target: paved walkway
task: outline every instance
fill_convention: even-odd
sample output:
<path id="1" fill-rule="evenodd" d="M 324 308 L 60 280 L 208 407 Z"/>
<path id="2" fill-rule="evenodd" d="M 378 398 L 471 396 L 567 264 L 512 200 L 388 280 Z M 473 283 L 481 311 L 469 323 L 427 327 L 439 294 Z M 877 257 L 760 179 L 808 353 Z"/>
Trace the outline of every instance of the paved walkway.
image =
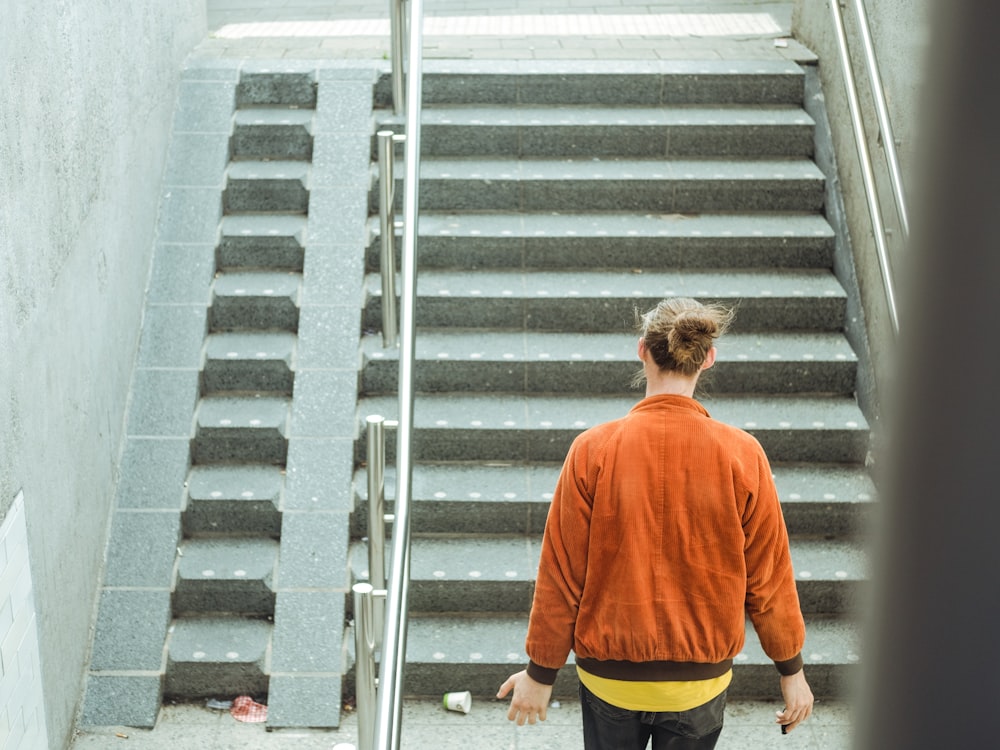
<path id="1" fill-rule="evenodd" d="M 593 60 L 785 58 L 802 61 L 814 59 L 809 51 L 790 38 L 793 2 L 760 2 L 748 0 L 425 0 L 425 59 L 566 59 Z M 389 52 L 389 0 L 207 0 L 209 35 L 193 55 L 202 58 L 281 59 L 387 59 Z M 196 705 L 166 705 L 154 730 L 113 727 L 94 728 L 78 734 L 70 750 L 103 750 L 120 746 L 140 750 L 176 750 L 199 747 L 215 750 L 349 750 L 357 740 L 357 716 L 345 710 L 340 729 L 267 731 L 263 725 L 239 723 L 227 713 Z M 568 700 L 553 708 L 545 724 L 518 727 L 507 721 L 504 701 L 476 702 L 468 716 L 447 711 L 434 701 L 406 701 L 404 710 L 402 746 L 496 750 L 569 750 L 581 747 L 579 704 Z M 777 704 L 739 701 L 730 705 L 719 750 L 769 750 L 776 747 L 805 750 L 847 750 L 851 745 L 851 707 L 843 703 L 819 703 L 811 720 L 784 738 L 772 721 Z"/>
<path id="2" fill-rule="evenodd" d="M 447 59 L 754 59 L 784 57 L 799 60 L 811 58 L 811 53 L 790 37 L 793 3 L 750 0 L 554 0 L 425 0 L 424 57 Z M 198 56 L 267 59 L 290 58 L 338 58 L 387 59 L 390 51 L 389 0 L 208 0 L 209 38 L 197 49 Z"/>

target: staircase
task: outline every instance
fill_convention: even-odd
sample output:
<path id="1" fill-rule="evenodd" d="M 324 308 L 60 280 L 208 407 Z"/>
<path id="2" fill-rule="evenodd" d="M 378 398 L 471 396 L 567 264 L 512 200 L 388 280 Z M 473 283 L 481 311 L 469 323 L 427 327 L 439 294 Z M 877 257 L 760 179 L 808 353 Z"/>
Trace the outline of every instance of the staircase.
<path id="1" fill-rule="evenodd" d="M 426 697 L 463 689 L 489 699 L 505 677 L 525 664 L 524 640 L 545 517 L 560 465 L 573 437 L 587 427 L 623 415 L 642 395 L 628 387 L 637 366 L 634 310 L 644 311 L 666 296 L 683 295 L 737 306 L 735 327 L 720 343 L 718 364 L 702 380 L 700 398 L 714 417 L 746 429 L 759 439 L 773 462 L 808 628 L 804 654 L 809 682 L 818 698 L 843 697 L 858 659 L 853 609 L 866 575 L 861 537 L 875 492 L 864 467 L 869 427 L 854 396 L 858 359 L 844 335 L 847 292 L 832 270 L 836 235 L 824 216 L 825 176 L 812 160 L 815 122 L 803 109 L 803 70 L 787 62 L 533 63 L 504 66 L 447 64 L 425 68 L 416 317 L 412 578 L 405 692 Z M 380 335 L 377 222 L 368 254 L 359 425 L 371 414 L 396 417 L 396 350 L 383 350 Z M 735 662 L 732 698 L 774 697 L 777 675 L 748 625 L 747 645 Z M 352 565 L 356 579 L 366 579 L 364 434 L 358 441 Z M 569 665 L 556 683 L 555 696 L 575 696 L 575 674 Z M 401 129 L 383 110 L 380 126 Z M 386 495 L 395 495 L 390 467 Z"/>

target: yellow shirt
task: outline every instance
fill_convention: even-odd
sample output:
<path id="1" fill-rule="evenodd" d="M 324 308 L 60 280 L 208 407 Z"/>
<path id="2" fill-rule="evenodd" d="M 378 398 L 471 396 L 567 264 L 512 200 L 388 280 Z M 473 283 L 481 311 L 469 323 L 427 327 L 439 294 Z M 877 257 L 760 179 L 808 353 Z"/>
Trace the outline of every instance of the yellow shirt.
<path id="1" fill-rule="evenodd" d="M 690 681 L 625 681 L 599 677 L 577 667 L 578 677 L 585 687 L 603 701 L 627 710 L 653 712 L 673 712 L 686 711 L 700 706 L 721 694 L 730 684 L 732 677 L 731 669 L 724 674 L 711 679 Z"/>

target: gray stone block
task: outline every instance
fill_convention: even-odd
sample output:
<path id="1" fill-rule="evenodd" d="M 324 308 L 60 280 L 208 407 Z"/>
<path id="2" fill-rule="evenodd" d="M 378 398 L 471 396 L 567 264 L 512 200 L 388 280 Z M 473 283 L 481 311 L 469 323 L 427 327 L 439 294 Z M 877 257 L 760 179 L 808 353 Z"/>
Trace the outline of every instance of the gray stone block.
<path id="1" fill-rule="evenodd" d="M 340 708 L 342 700 L 342 687 L 340 675 L 273 674 L 269 680 L 267 727 L 280 728 L 311 727 L 320 728 L 336 728 L 340 726 Z"/>
<path id="2" fill-rule="evenodd" d="M 299 320 L 296 364 L 299 369 L 358 369 L 360 364 L 359 343 L 361 327 L 360 306 L 350 306 L 347 299 L 331 300 L 342 304 L 302 305 Z"/>
<path id="3" fill-rule="evenodd" d="M 282 511 L 351 511 L 353 500 L 350 487 L 353 462 L 353 438 L 327 439 L 293 438 L 289 442 L 286 482 Z"/>
<path id="4" fill-rule="evenodd" d="M 210 300 L 210 289 L 215 270 L 214 247 L 210 244 L 195 245 L 177 244 L 160 244 L 155 249 L 147 302 L 151 304 L 194 304 L 207 305 Z"/>
<path id="5" fill-rule="evenodd" d="M 187 370 L 140 369 L 135 370 L 132 388 L 132 397 L 128 420 L 128 435 L 132 437 L 187 437 L 191 435 L 193 414 L 198 392 L 198 370 L 194 368 Z"/>
<path id="6" fill-rule="evenodd" d="M 221 190 L 224 184 L 225 168 L 230 155 L 228 138 L 225 133 L 199 133 L 174 133 L 168 153 L 164 177 L 164 185 L 171 187 L 175 186 L 194 187 L 209 187 Z"/>
<path id="7" fill-rule="evenodd" d="M 178 97 L 178 104 L 174 114 L 173 129 L 174 133 L 230 133 L 235 104 L 234 93 L 234 82 L 227 80 L 189 80 L 181 81 Z"/>
<path id="8" fill-rule="evenodd" d="M 156 724 L 162 698 L 162 677 L 158 674 L 136 675 L 110 675 L 90 674 L 87 678 L 80 718 L 81 726 L 128 726 L 147 729 L 152 729 Z"/>
<path id="9" fill-rule="evenodd" d="M 317 109 L 317 133 L 355 134 L 368 135 L 372 132 L 372 118 L 373 96 L 371 84 L 365 81 L 325 81 L 319 89 Z"/>
<path id="10" fill-rule="evenodd" d="M 311 245 L 306 255 L 303 276 L 302 304 L 326 305 L 339 304 L 358 309 L 363 301 L 362 294 L 364 271 L 364 246 L 358 245 L 331 245 L 327 246 Z"/>
<path id="11" fill-rule="evenodd" d="M 368 242 L 368 233 L 367 224 L 369 201 L 367 191 L 355 186 L 341 186 L 327 187 L 319 186 L 311 190 L 308 230 L 309 243 L 319 245 L 345 244 L 350 245 L 355 243 L 365 246 Z"/>
<path id="12" fill-rule="evenodd" d="M 349 519 L 347 512 L 326 512 L 316 511 L 296 512 L 286 511 L 283 516 L 279 568 L 277 582 L 278 590 L 309 588 L 320 588 L 346 591 L 350 585 L 346 562 L 347 558 Z"/>
<path id="13" fill-rule="evenodd" d="M 304 674 L 321 673 L 338 675 L 346 670 L 343 661 L 343 639 L 345 616 L 345 594 L 340 592 L 302 591 L 280 591 L 277 597 L 271 666 L 272 672 Z"/>
<path id="14" fill-rule="evenodd" d="M 370 150 L 369 145 L 371 138 L 367 132 L 358 134 L 320 134 L 316 137 L 312 161 L 311 186 L 315 188 L 322 187 L 351 186 L 366 190 L 371 180 Z"/>
<path id="15" fill-rule="evenodd" d="M 215 244 L 222 211 L 222 191 L 217 188 L 193 187 L 173 187 L 167 189 L 161 201 L 157 238 L 162 243 Z"/>
<path id="16" fill-rule="evenodd" d="M 297 437 L 332 437 L 353 438 L 356 432 L 354 405 L 358 389 L 358 375 L 355 369 L 339 370 L 305 370 L 297 372 L 291 417 L 290 435 Z"/>
<path id="17" fill-rule="evenodd" d="M 187 437 L 173 438 L 143 438 L 129 437 L 126 442 L 121 463 L 121 476 L 117 490 L 117 509 L 180 510 L 183 502 L 183 485 L 189 462 L 189 445 Z"/>
<path id="18" fill-rule="evenodd" d="M 159 367 L 168 368 L 196 368 L 200 367 L 202 346 L 207 329 L 207 309 L 205 305 L 164 305 L 148 304 L 144 316 L 138 356 L 138 366 L 149 368 Z"/>
<path id="19" fill-rule="evenodd" d="M 101 593 L 91 656 L 90 669 L 94 671 L 160 671 L 163 665 L 164 646 L 171 615 L 169 590 L 149 591 L 104 589 Z"/>
<path id="20" fill-rule="evenodd" d="M 110 535 L 104 585 L 108 587 L 139 587 L 165 589 L 171 588 L 177 547 L 180 537 L 180 512 L 119 511 L 114 514 Z"/>

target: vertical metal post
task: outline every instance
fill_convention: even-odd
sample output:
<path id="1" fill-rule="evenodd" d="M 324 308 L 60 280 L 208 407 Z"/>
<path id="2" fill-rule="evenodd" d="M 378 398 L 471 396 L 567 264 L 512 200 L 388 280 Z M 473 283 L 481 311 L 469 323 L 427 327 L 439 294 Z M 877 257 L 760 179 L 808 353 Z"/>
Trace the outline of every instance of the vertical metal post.
<path id="1" fill-rule="evenodd" d="M 354 603 L 356 669 L 356 704 L 358 719 L 358 750 L 374 750 L 375 727 L 377 700 L 375 670 L 375 649 L 373 627 L 373 587 L 366 582 L 353 585 Z"/>
<path id="2" fill-rule="evenodd" d="M 384 590 L 386 586 L 385 561 L 385 489 L 384 485 L 385 467 L 385 419 L 379 415 L 369 415 L 367 419 L 368 538 L 369 583 L 377 590 Z M 377 644 L 381 645 L 384 633 L 385 597 L 378 597 L 373 606 L 373 624 Z"/>
<path id="3" fill-rule="evenodd" d="M 381 247 L 380 261 L 382 292 L 382 335 L 384 348 L 396 346 L 398 341 L 398 320 L 396 290 L 395 231 L 395 208 L 394 145 L 396 141 L 393 131 L 383 130 L 377 133 L 379 178 L 379 200 Z"/>
<path id="4" fill-rule="evenodd" d="M 390 0 L 391 44 L 393 108 L 395 115 L 405 114 L 406 109 L 406 101 L 405 96 L 406 88 L 404 68 L 405 48 L 405 41 L 407 36 L 406 17 L 403 6 L 405 0 Z"/>

